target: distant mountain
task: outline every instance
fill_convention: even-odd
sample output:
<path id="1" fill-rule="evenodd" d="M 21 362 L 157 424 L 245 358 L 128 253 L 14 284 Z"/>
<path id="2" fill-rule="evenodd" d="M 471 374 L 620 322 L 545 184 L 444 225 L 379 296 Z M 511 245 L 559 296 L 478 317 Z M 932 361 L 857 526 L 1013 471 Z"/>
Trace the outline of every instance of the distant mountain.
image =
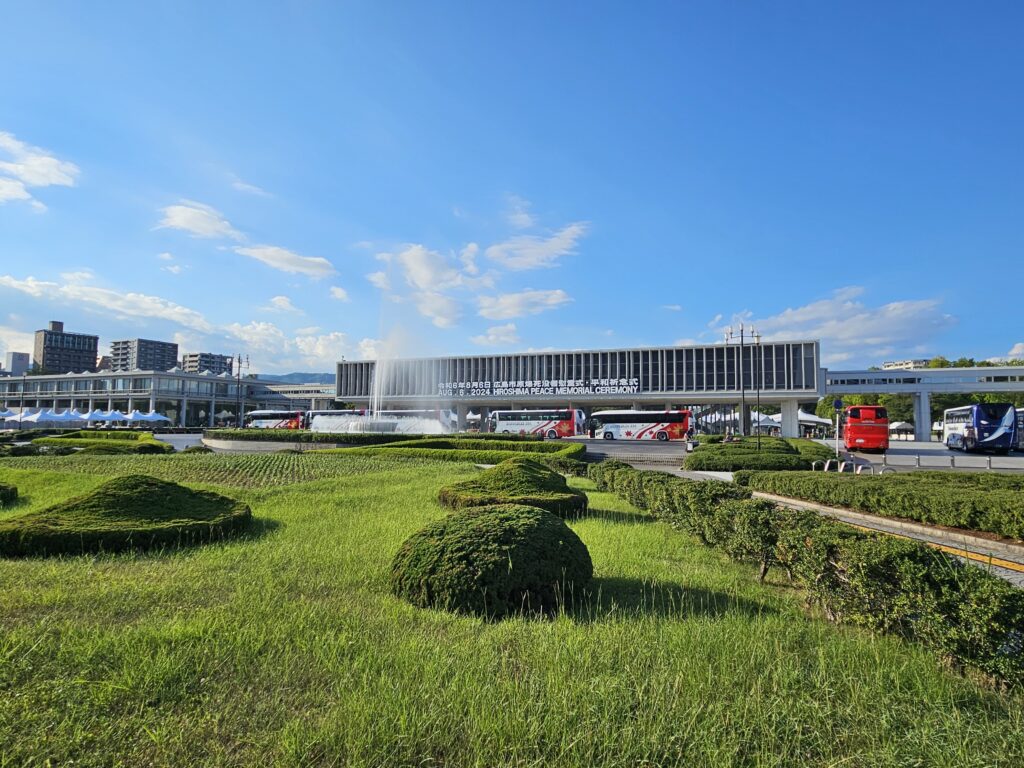
<path id="1" fill-rule="evenodd" d="M 315 373 L 293 372 L 293 373 L 273 375 L 271 374 L 259 374 L 258 377 L 263 380 L 292 384 L 329 384 L 333 385 L 335 381 L 335 373 Z"/>

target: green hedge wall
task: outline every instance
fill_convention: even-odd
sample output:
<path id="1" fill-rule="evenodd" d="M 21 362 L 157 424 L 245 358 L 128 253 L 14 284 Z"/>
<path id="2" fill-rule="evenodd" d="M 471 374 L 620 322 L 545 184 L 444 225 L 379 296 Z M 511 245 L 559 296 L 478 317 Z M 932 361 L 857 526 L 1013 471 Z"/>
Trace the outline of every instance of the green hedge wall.
<path id="1" fill-rule="evenodd" d="M 95 440 L 125 440 L 130 441 L 154 439 L 153 433 L 146 431 L 114 430 L 78 430 L 57 436 L 56 439 L 63 440 L 78 440 L 82 439 Z"/>
<path id="2" fill-rule="evenodd" d="M 903 473 L 872 476 L 816 472 L 740 472 L 735 475 L 736 482 L 755 490 L 886 516 L 905 518 L 926 523 L 987 532 L 1018 539 L 1024 538 L 1024 478 L 973 473 Z"/>
<path id="3" fill-rule="evenodd" d="M 1024 684 L 1024 592 L 995 576 L 915 541 L 864 533 L 805 511 L 791 510 L 748 498 L 751 492 L 747 487 L 713 481 L 696 482 L 657 473 L 642 473 L 616 461 L 591 465 L 589 476 L 601 490 L 612 491 L 680 529 L 696 534 L 702 542 L 721 549 L 734 559 L 755 564 L 762 578 L 773 567 L 781 567 L 807 591 L 809 602 L 819 605 L 830 620 L 897 634 L 922 643 L 960 664 L 970 664 L 1004 683 Z M 750 486 L 758 474 L 743 476 Z M 798 474 L 779 475 L 774 477 L 799 478 Z"/>

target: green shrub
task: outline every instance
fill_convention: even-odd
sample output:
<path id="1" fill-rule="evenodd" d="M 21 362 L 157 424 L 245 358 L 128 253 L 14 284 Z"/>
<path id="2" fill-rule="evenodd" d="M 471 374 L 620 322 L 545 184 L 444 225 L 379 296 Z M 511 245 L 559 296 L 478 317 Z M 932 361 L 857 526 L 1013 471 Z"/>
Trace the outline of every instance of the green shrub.
<path id="1" fill-rule="evenodd" d="M 87 443 L 81 450 L 77 451 L 77 455 L 112 455 L 135 454 L 159 454 L 174 453 L 174 448 L 169 444 L 153 440 L 142 440 L 138 441 L 77 441 L 81 443 Z"/>
<path id="2" fill-rule="evenodd" d="M 472 508 L 453 513 L 429 525 L 406 540 L 395 555 L 391 570 L 391 588 L 395 595 L 423 608 L 436 608 L 474 614 L 494 619 L 521 613 L 552 613 L 584 591 L 593 576 L 593 565 L 587 548 L 575 533 L 557 516 L 536 507 L 506 504 Z"/>
<path id="3" fill-rule="evenodd" d="M 204 445 L 192 445 L 181 450 L 180 453 L 185 454 L 211 454 L 215 452 L 212 449 Z"/>
<path id="4" fill-rule="evenodd" d="M 39 445 L 54 440 L 61 441 L 74 440 L 116 440 L 123 441 L 150 440 L 154 439 L 152 432 L 127 430 L 79 430 L 61 434 L 55 437 L 36 441 Z"/>
<path id="5" fill-rule="evenodd" d="M 16 503 L 18 495 L 17 489 L 14 485 L 0 484 L 0 508 L 12 505 Z"/>
<path id="6" fill-rule="evenodd" d="M 728 472 L 746 469 L 779 470 L 805 470 L 810 468 L 810 463 L 799 455 L 779 452 L 768 452 L 762 453 L 742 451 L 716 453 L 695 451 L 686 457 L 683 464 L 684 469 L 690 471 L 719 471 Z"/>
<path id="7" fill-rule="evenodd" d="M 1024 683 L 1024 592 L 987 573 L 916 541 L 865 533 L 806 511 L 791 510 L 763 501 L 748 500 L 753 487 L 776 491 L 775 483 L 789 487 L 812 481 L 822 494 L 837 487 L 846 490 L 867 479 L 860 501 L 881 500 L 866 490 L 883 488 L 889 478 L 855 478 L 817 473 L 737 473 L 737 478 L 750 487 L 714 481 L 690 481 L 657 473 L 643 473 L 617 462 L 603 462 L 590 468 L 591 478 L 680 529 L 696 535 L 703 543 L 720 548 L 734 559 L 757 563 L 761 579 L 777 564 L 807 590 L 809 602 L 818 604 L 829 619 L 908 637 L 1009 683 Z M 922 473 L 923 477 L 906 481 L 910 487 L 940 488 L 953 495 L 994 496 L 1004 503 L 1019 496 L 1024 479 L 969 478 Z M 904 502 L 915 496 L 904 488 Z M 979 485 L 993 489 L 979 494 Z"/>
<path id="8" fill-rule="evenodd" d="M 323 452 L 342 452 L 353 455 L 431 459 L 443 461 L 461 461 L 479 464 L 497 464 L 511 458 L 526 458 L 542 463 L 548 460 L 572 458 L 577 460 L 585 454 L 586 446 L 581 443 L 527 443 L 532 448 L 542 448 L 538 451 L 523 451 L 522 445 L 498 441 L 478 442 L 474 439 L 444 438 L 435 438 L 425 441 L 401 442 L 370 447 L 327 449 Z"/>
<path id="9" fill-rule="evenodd" d="M 543 464 L 553 470 L 567 476 L 586 477 L 589 465 L 585 462 L 571 457 L 553 456 L 546 456 L 536 461 Z"/>
<path id="10" fill-rule="evenodd" d="M 1024 478 L 978 473 L 898 473 L 876 476 L 815 472 L 740 472 L 735 475 L 736 482 L 756 490 L 886 516 L 905 518 L 926 523 L 987 532 L 1018 539 L 1024 537 Z"/>
<path id="11" fill-rule="evenodd" d="M 587 477 L 593 482 L 599 491 L 611 490 L 606 485 L 607 480 L 606 473 L 616 469 L 631 469 L 630 465 L 620 461 L 614 460 L 606 460 L 589 465 L 587 469 Z"/>
<path id="12" fill-rule="evenodd" d="M 103 552 L 194 544 L 223 538 L 246 525 L 251 518 L 251 512 L 245 504 L 212 492 L 198 491 L 143 475 L 128 475 L 111 480 L 91 492 L 43 510 L 0 521 L 0 556 L 27 556 Z"/>
<path id="13" fill-rule="evenodd" d="M 588 500 L 586 494 L 568 486 L 563 476 L 541 464 L 527 459 L 516 458 L 504 461 L 468 480 L 442 488 L 439 492 L 439 500 L 442 505 L 456 509 L 510 503 L 537 507 L 563 517 L 586 513 Z"/>

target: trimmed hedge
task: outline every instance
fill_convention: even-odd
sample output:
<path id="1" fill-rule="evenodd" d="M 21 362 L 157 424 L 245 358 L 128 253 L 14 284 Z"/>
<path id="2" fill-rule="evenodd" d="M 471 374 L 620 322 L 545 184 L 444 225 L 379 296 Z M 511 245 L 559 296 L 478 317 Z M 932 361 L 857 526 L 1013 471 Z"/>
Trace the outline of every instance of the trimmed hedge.
<path id="1" fill-rule="evenodd" d="M 181 450 L 180 453 L 185 454 L 211 454 L 215 451 L 204 445 L 192 445 Z"/>
<path id="2" fill-rule="evenodd" d="M 156 440 L 152 432 L 139 432 L 121 431 L 109 432 L 81 430 L 57 437 L 44 437 L 33 440 L 33 445 L 51 448 L 81 448 L 81 453 L 106 455 L 125 454 L 158 454 L 175 452 L 172 445 Z"/>
<path id="3" fill-rule="evenodd" d="M 0 521 L 0 556 L 34 556 L 149 549 L 154 547 L 188 545 L 222 539 L 247 525 L 251 519 L 250 507 L 233 499 L 210 492 L 193 490 L 177 484 L 142 475 L 128 475 L 111 480 L 88 493 L 40 511 Z"/>
<path id="4" fill-rule="evenodd" d="M 62 440 L 122 440 L 126 441 L 141 440 L 153 440 L 153 432 L 143 431 L 119 430 L 78 430 L 59 435 L 55 439 Z M 40 440 L 35 442 L 43 443 L 45 441 Z"/>
<path id="5" fill-rule="evenodd" d="M 404 542 L 393 559 L 390 582 L 393 593 L 419 607 L 444 609 L 496 619 L 515 614 L 553 613 L 584 591 L 593 576 L 593 564 L 586 546 L 564 521 L 549 512 L 530 506 L 504 504 L 466 509 L 430 524 Z"/>
<path id="6" fill-rule="evenodd" d="M 733 559 L 756 564 L 761 578 L 776 565 L 807 590 L 808 601 L 819 606 L 828 619 L 892 633 L 926 644 L 959 664 L 970 664 L 1004 683 L 1024 684 L 1024 592 L 995 576 L 916 541 L 866 533 L 805 511 L 792 510 L 749 498 L 750 488 L 712 481 L 698 482 L 653 473 L 650 480 L 638 476 L 645 474 L 615 461 L 592 465 L 589 475 L 601 489 L 611 490 L 676 527 L 696 534 L 704 543 L 720 548 Z M 769 477 L 791 479 L 802 475 L 781 474 Z M 743 474 L 750 485 L 758 473 Z M 838 480 L 841 476 L 813 475 Z"/>
<path id="7" fill-rule="evenodd" d="M 456 437 L 461 435 L 436 435 L 393 433 L 332 433 L 303 430 L 273 429 L 222 429 L 206 430 L 203 436 L 213 439 L 240 441 L 271 441 L 309 443 L 332 443 L 359 446 L 371 446 L 403 441 Z M 543 440 L 542 436 L 487 433 L 471 433 L 471 440 L 486 440 L 538 442 Z"/>
<path id="8" fill-rule="evenodd" d="M 461 461 L 479 464 L 498 464 L 509 459 L 524 458 L 546 465 L 559 472 L 563 468 L 575 474 L 582 474 L 584 470 L 578 463 L 587 450 L 585 444 L 572 442 L 565 443 L 535 442 L 524 444 L 495 440 L 480 441 L 473 438 L 448 437 L 413 441 L 405 441 L 371 447 L 326 449 L 321 452 L 359 455 L 430 459 L 444 461 Z M 539 450 L 524 450 L 527 446 Z"/>
<path id="9" fill-rule="evenodd" d="M 568 486 L 564 477 L 551 469 L 528 459 L 517 458 L 504 461 L 469 480 L 441 488 L 439 492 L 439 502 L 444 506 L 455 509 L 484 506 L 506 503 L 537 507 L 563 517 L 580 515 L 586 512 L 588 503 L 587 495 Z"/>
<path id="10" fill-rule="evenodd" d="M 761 449 L 757 450 L 757 438 L 746 437 L 734 442 L 715 442 L 701 445 L 684 460 L 683 468 L 692 471 L 735 471 L 749 469 L 772 470 L 806 470 L 811 468 L 812 462 L 833 456 L 827 448 L 810 440 L 760 437 Z"/>
<path id="11" fill-rule="evenodd" d="M 0 507 L 8 506 L 16 503 L 18 496 L 17 488 L 14 485 L 0 484 Z"/>
<path id="12" fill-rule="evenodd" d="M 1018 539 L 1024 538 L 1024 478 L 973 473 L 896 473 L 876 476 L 815 472 L 737 472 L 735 482 L 756 490 L 886 516 L 905 518 L 925 523 L 987 532 Z"/>

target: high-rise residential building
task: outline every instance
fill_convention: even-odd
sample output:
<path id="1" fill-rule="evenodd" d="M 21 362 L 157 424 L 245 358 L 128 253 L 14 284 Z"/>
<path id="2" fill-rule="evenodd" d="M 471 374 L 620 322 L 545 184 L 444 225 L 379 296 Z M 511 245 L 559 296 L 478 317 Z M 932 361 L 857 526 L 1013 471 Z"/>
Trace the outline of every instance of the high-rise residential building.
<path id="1" fill-rule="evenodd" d="M 181 367 L 184 372 L 193 373 L 201 373 L 207 371 L 216 374 L 226 373 L 231 374 L 233 370 L 233 360 L 231 356 L 200 352 L 201 353 L 186 353 L 182 355 Z"/>
<path id="2" fill-rule="evenodd" d="M 111 343 L 111 369 L 116 370 L 143 370 L 166 371 L 177 366 L 178 347 L 177 343 L 144 339 L 117 340 Z"/>
<path id="3" fill-rule="evenodd" d="M 42 372 L 60 374 L 72 372 L 94 371 L 97 363 L 98 335 L 65 332 L 63 321 L 50 321 L 46 330 L 36 330 L 33 354 L 34 363 Z"/>
<path id="4" fill-rule="evenodd" d="M 31 355 L 26 352 L 7 352 L 5 356 L 4 368 L 8 371 L 11 376 L 20 376 L 27 372 L 30 366 Z"/>

